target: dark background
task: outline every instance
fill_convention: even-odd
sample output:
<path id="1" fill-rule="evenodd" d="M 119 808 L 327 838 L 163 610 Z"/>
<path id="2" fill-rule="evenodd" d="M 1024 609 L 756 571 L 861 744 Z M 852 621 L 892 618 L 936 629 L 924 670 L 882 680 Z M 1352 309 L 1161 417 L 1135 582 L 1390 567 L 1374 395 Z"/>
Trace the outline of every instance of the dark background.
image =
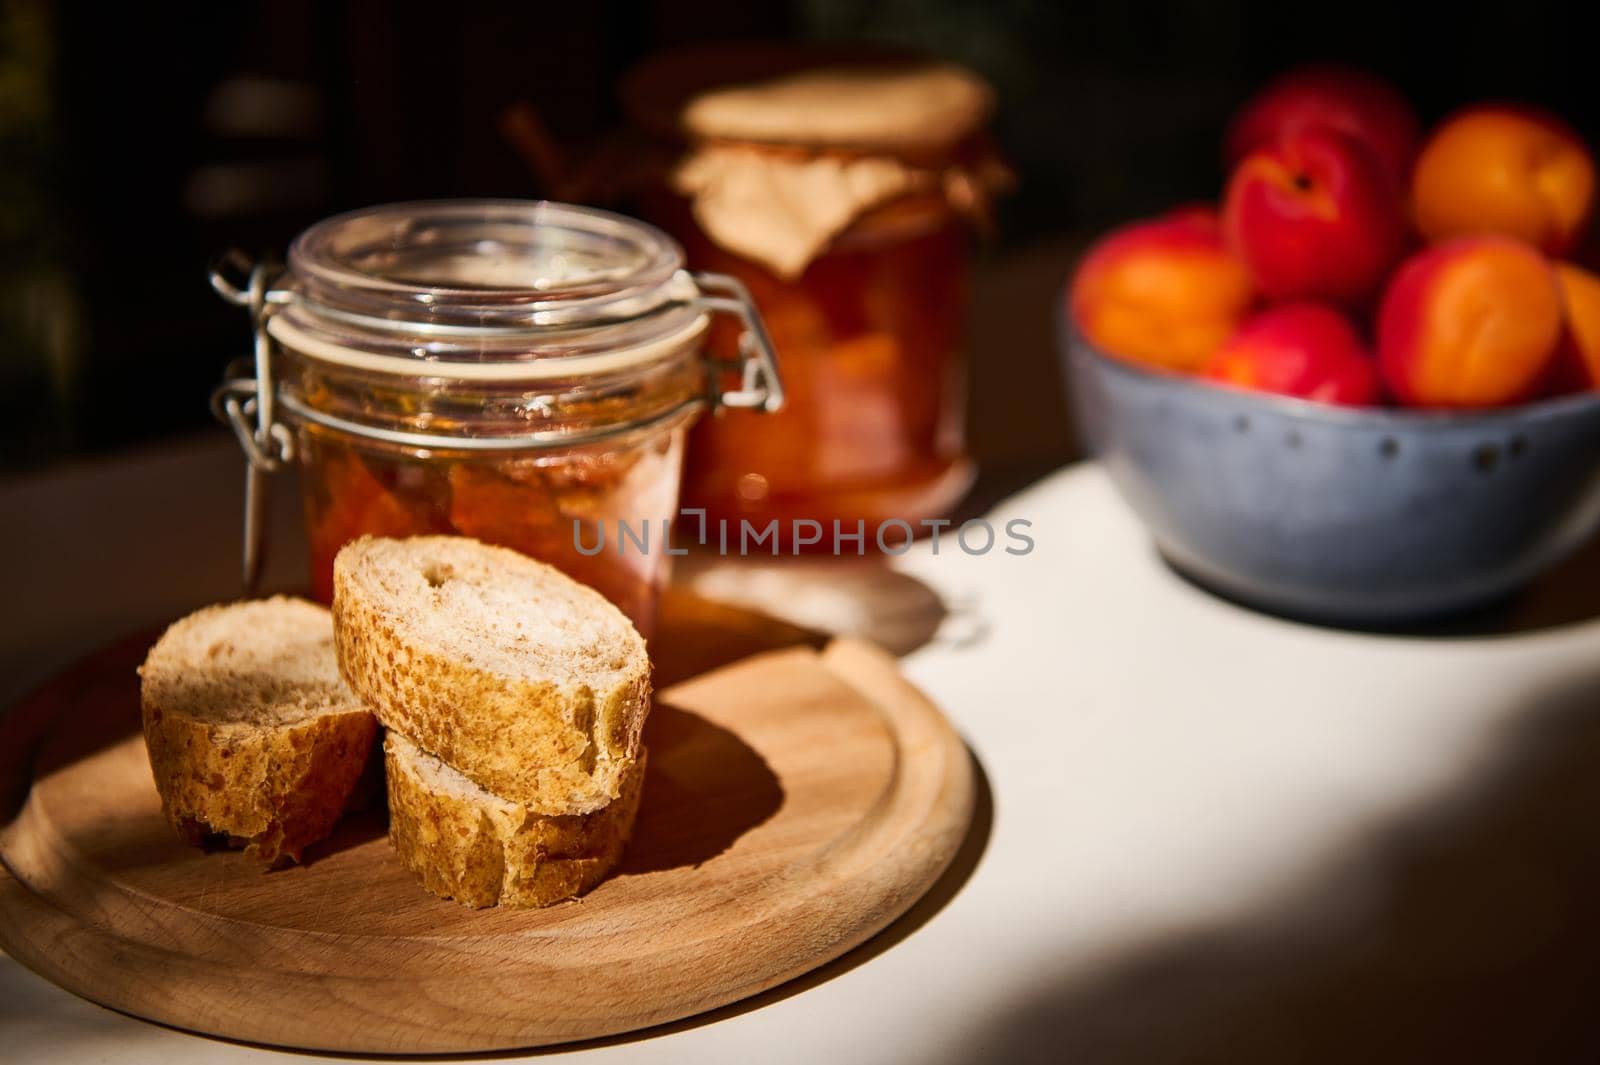
<path id="1" fill-rule="evenodd" d="M 883 39 L 963 61 L 992 78 L 1002 97 L 996 133 L 1023 179 L 988 255 L 1002 260 L 1049 242 L 1073 242 L 1116 220 L 1217 193 L 1218 140 L 1227 115 L 1264 77 L 1302 60 L 1332 57 L 1368 66 L 1398 82 L 1429 119 L 1473 98 L 1520 97 L 1553 107 L 1597 141 L 1592 41 L 1575 20 L 1581 6 L 1536 0 L 1481 5 L 1297 4 L 1273 0 L 1162 3 L 890 0 L 860 5 L 831 0 L 528 4 L 232 3 L 172 7 L 0 0 L 0 473 L 192 430 L 207 420 L 205 397 L 229 357 L 246 349 L 245 318 L 208 292 L 203 268 L 226 245 L 279 254 L 298 229 L 336 210 L 387 200 L 460 195 L 538 196 L 542 189 L 498 128 L 506 106 L 530 101 L 559 141 L 578 150 L 622 124 L 614 88 L 619 74 L 650 52 L 688 42 L 762 37 Z"/>

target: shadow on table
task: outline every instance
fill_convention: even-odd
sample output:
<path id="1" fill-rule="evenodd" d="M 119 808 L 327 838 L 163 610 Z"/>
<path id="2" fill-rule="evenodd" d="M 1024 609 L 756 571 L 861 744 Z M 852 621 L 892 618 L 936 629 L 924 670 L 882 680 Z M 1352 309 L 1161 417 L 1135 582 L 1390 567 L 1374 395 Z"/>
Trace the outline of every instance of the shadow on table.
<path id="1" fill-rule="evenodd" d="M 973 816 L 965 838 L 944 874 L 907 911 L 872 938 L 821 967 L 760 994 L 693 1017 L 613 1037 L 495 1054 L 468 1054 L 447 1056 L 451 1060 L 533 1057 L 634 1042 L 710 1024 L 762 1008 L 825 983 L 879 956 L 919 930 L 950 903 L 973 875 L 989 843 L 994 817 L 993 793 L 980 761 L 969 752 L 975 788 Z"/>
<path id="2" fill-rule="evenodd" d="M 143 630 L 105 648 L 90 659 L 48 681 L 12 706 L 0 711 L 0 828 L 8 824 L 20 812 L 34 777 L 121 743 L 140 731 L 138 680 L 135 671 L 157 634 Z M 54 727 L 61 719 L 72 721 L 72 731 L 64 733 Z"/>
<path id="3" fill-rule="evenodd" d="M 1360 848 L 1336 855 L 1298 891 L 1243 918 L 1135 949 L 1109 966 L 1067 974 L 950 1051 L 945 1061 L 1071 1062 L 1089 1065 L 1351 1063 L 1600 1061 L 1600 803 L 1600 670 L 1582 681 L 1534 694 L 1501 742 L 1501 753 L 1470 788 L 1375 832 Z"/>
<path id="4" fill-rule="evenodd" d="M 939 630 L 952 615 L 962 616 L 964 605 L 948 603 L 927 583 L 892 566 L 892 559 L 877 555 L 724 556 L 705 549 L 692 549 L 675 564 L 674 581 L 663 596 L 652 652 L 657 661 L 657 687 L 762 650 L 804 644 L 819 648 L 832 636 L 851 636 L 869 641 L 902 657 L 948 635 Z M 1006 464 L 984 469 L 972 491 L 950 516 L 951 528 L 983 516 L 997 504 L 1060 470 L 1060 459 Z M 954 533 L 945 528 L 941 541 L 948 544 Z"/>
<path id="5" fill-rule="evenodd" d="M 1600 619 L 1600 536 L 1574 555 L 1520 591 L 1482 607 L 1435 620 L 1391 625 L 1356 625 L 1302 618 L 1257 607 L 1218 589 L 1165 558 L 1151 543 L 1151 549 L 1170 572 L 1197 589 L 1244 609 L 1297 623 L 1373 634 L 1431 638 L 1482 637 L 1536 632 Z"/>
<path id="6" fill-rule="evenodd" d="M 803 644 L 819 648 L 833 635 L 863 638 L 897 655 L 906 655 L 933 640 L 947 615 L 947 605 L 928 584 L 888 566 L 882 558 L 811 556 L 767 558 L 724 557 L 697 551 L 680 560 L 674 582 L 662 599 L 656 637 L 651 644 L 658 688 L 759 651 Z"/>
<path id="7" fill-rule="evenodd" d="M 695 713 L 658 701 L 647 720 L 644 741 L 650 753 L 638 818 L 630 841 L 615 876 L 635 875 L 702 864 L 727 851 L 739 838 L 776 814 L 784 801 L 782 783 L 759 753 L 733 732 Z"/>

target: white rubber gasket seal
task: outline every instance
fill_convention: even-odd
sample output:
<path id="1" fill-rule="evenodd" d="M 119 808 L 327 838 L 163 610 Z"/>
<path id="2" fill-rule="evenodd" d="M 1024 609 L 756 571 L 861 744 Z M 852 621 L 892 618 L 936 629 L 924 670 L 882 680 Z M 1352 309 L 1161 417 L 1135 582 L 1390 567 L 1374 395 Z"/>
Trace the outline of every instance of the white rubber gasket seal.
<path id="1" fill-rule="evenodd" d="M 286 349 L 319 361 L 379 374 L 465 381 L 536 381 L 609 374 L 663 361 L 673 354 L 700 341 L 709 326 L 709 313 L 701 313 L 679 330 L 647 343 L 596 354 L 484 362 L 457 362 L 378 354 L 319 339 L 289 322 L 283 314 L 271 315 L 266 322 L 267 333 Z"/>

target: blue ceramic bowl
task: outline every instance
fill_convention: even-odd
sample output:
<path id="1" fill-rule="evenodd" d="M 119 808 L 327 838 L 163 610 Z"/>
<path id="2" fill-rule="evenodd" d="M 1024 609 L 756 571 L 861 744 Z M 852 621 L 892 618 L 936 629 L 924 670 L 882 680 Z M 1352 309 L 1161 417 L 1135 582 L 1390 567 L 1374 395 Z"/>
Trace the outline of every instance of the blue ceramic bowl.
<path id="1" fill-rule="evenodd" d="M 1600 525 L 1600 392 L 1546 400 L 1503 410 L 1465 414 L 1345 408 L 1220 387 L 1191 377 L 1143 369 L 1099 353 L 1066 325 L 1062 343 L 1080 432 L 1171 563 L 1200 582 L 1239 600 L 1284 614 L 1344 624 L 1389 625 L 1433 618 L 1477 607 L 1507 596 L 1582 545 Z"/>

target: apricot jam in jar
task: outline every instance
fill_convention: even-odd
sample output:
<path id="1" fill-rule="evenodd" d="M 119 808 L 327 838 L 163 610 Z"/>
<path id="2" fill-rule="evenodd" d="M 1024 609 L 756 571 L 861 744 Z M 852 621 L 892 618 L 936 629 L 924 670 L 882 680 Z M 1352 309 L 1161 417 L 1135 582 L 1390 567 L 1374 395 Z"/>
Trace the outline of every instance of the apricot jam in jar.
<path id="1" fill-rule="evenodd" d="M 739 284 L 685 271 L 681 248 L 660 230 L 620 215 L 550 202 L 443 201 L 389 205 L 337 216 L 306 229 L 291 245 L 287 269 L 276 275 L 259 266 L 239 285 L 219 270 L 212 281 L 225 296 L 252 307 L 258 324 L 254 375 L 235 375 L 217 392 L 216 405 L 238 434 L 251 464 L 246 536 L 246 583 L 258 564 L 260 475 L 291 462 L 299 469 L 314 595 L 331 599 L 333 558 L 343 545 L 362 535 L 459 534 L 522 551 L 603 592 L 648 636 L 670 560 L 662 530 L 677 512 L 685 433 L 699 411 L 724 405 L 776 409 L 782 398 L 769 343 Z M 713 313 L 734 314 L 748 338 L 737 387 L 717 389 L 724 369 L 706 364 L 701 353 Z M 649 545 L 619 543 L 623 526 L 656 533 Z"/>
<path id="2" fill-rule="evenodd" d="M 964 446 L 966 288 L 975 230 L 986 221 L 990 196 L 1010 180 L 983 130 L 993 95 L 977 74 L 949 64 L 873 54 L 820 52 L 806 47 L 721 50 L 714 47 L 664 56 L 634 71 L 623 90 L 631 115 L 669 154 L 662 181 L 644 194 L 643 213 L 683 242 L 691 264 L 739 277 L 752 293 L 784 363 L 787 403 L 776 417 L 759 421 L 736 412 L 698 424 L 691 435 L 684 487 L 685 502 L 731 524 L 777 521 L 780 541 L 802 518 L 864 534 L 869 545 L 884 522 L 917 523 L 946 514 L 970 487 L 974 471 Z M 724 351 L 730 340 L 713 329 L 711 349 Z"/>

